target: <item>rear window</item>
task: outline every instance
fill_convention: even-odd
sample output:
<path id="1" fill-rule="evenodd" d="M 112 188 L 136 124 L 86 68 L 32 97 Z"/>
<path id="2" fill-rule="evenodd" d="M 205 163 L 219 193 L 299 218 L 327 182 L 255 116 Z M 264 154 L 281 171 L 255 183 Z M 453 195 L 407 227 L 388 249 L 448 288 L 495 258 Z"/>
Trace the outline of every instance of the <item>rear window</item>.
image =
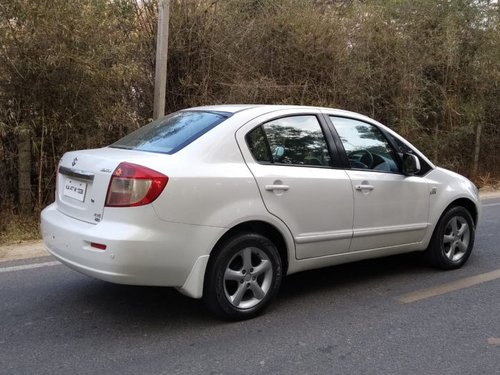
<path id="1" fill-rule="evenodd" d="M 231 113 L 221 112 L 193 111 L 182 111 L 174 113 L 150 123 L 133 132 L 114 143 L 109 147 L 152 152 L 172 154 L 178 151 L 214 127 L 230 117 Z"/>

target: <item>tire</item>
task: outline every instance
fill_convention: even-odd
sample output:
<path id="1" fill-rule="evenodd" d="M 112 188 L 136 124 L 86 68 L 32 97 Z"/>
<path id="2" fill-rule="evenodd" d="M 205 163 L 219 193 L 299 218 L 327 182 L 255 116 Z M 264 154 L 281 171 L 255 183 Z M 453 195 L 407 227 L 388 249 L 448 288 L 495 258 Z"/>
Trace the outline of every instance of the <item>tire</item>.
<path id="1" fill-rule="evenodd" d="M 241 320 L 253 318 L 262 312 L 276 296 L 280 288 L 282 277 L 282 264 L 277 248 L 272 242 L 262 235 L 253 233 L 242 233 L 228 239 L 215 249 L 210 258 L 205 277 L 203 298 L 208 308 L 216 315 L 228 320 Z"/>
<path id="2" fill-rule="evenodd" d="M 445 270 L 450 270 L 460 268 L 465 264 L 471 253 L 474 244 L 475 234 L 475 229 L 474 222 L 468 210 L 460 206 L 453 206 L 446 211 L 440 219 L 435 229 L 428 248 L 426 251 L 426 256 L 431 265 L 437 268 Z"/>

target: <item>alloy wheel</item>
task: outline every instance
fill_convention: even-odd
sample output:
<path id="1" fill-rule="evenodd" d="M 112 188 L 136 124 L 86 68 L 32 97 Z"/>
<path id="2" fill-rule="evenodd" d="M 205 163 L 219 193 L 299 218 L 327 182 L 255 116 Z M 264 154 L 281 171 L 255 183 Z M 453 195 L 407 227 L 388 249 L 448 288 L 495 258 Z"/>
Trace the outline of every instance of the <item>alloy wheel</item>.
<path id="1" fill-rule="evenodd" d="M 248 247 L 239 251 L 230 259 L 225 270 L 223 279 L 225 296 L 230 303 L 235 307 L 241 309 L 248 309 L 255 306 L 264 299 L 271 287 L 273 276 L 273 268 L 270 258 L 260 249 L 253 247 Z"/>
<path id="2" fill-rule="evenodd" d="M 467 251 L 470 239 L 470 229 L 466 219 L 460 216 L 453 216 L 446 225 L 443 237 L 443 250 L 444 254 L 450 261 L 455 262 L 460 261 Z"/>

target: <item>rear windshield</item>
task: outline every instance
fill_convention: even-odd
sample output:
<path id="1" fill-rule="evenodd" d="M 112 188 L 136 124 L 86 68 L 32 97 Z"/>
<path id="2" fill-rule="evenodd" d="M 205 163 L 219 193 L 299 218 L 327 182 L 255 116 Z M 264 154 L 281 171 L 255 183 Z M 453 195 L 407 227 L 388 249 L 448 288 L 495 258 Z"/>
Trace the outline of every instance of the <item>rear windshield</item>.
<path id="1" fill-rule="evenodd" d="M 224 112 L 190 111 L 182 111 L 174 113 L 150 123 L 144 126 L 115 142 L 109 147 L 143 151 L 173 154 L 228 118 L 232 114 Z"/>

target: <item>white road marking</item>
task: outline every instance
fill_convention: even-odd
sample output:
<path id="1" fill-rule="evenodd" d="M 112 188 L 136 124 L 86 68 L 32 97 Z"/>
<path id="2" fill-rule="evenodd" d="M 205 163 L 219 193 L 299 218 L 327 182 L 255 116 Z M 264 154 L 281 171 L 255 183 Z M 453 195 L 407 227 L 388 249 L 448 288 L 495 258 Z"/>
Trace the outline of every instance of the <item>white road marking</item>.
<path id="1" fill-rule="evenodd" d="M 494 280 L 500 278 L 500 269 L 490 272 L 481 274 L 474 276 L 461 279 L 448 283 L 425 289 L 420 290 L 403 295 L 398 298 L 401 303 L 410 303 L 447 293 L 479 284 L 485 282 Z"/>
<path id="2" fill-rule="evenodd" d="M 23 270 L 33 269 L 52 266 L 58 265 L 62 264 L 58 261 L 52 261 L 50 262 L 38 263 L 22 265 L 9 267 L 0 268 L 0 273 L 11 272 Z"/>
<path id="3" fill-rule="evenodd" d="M 482 204 L 482 207 L 496 206 L 500 206 L 500 202 L 498 203 Z"/>

